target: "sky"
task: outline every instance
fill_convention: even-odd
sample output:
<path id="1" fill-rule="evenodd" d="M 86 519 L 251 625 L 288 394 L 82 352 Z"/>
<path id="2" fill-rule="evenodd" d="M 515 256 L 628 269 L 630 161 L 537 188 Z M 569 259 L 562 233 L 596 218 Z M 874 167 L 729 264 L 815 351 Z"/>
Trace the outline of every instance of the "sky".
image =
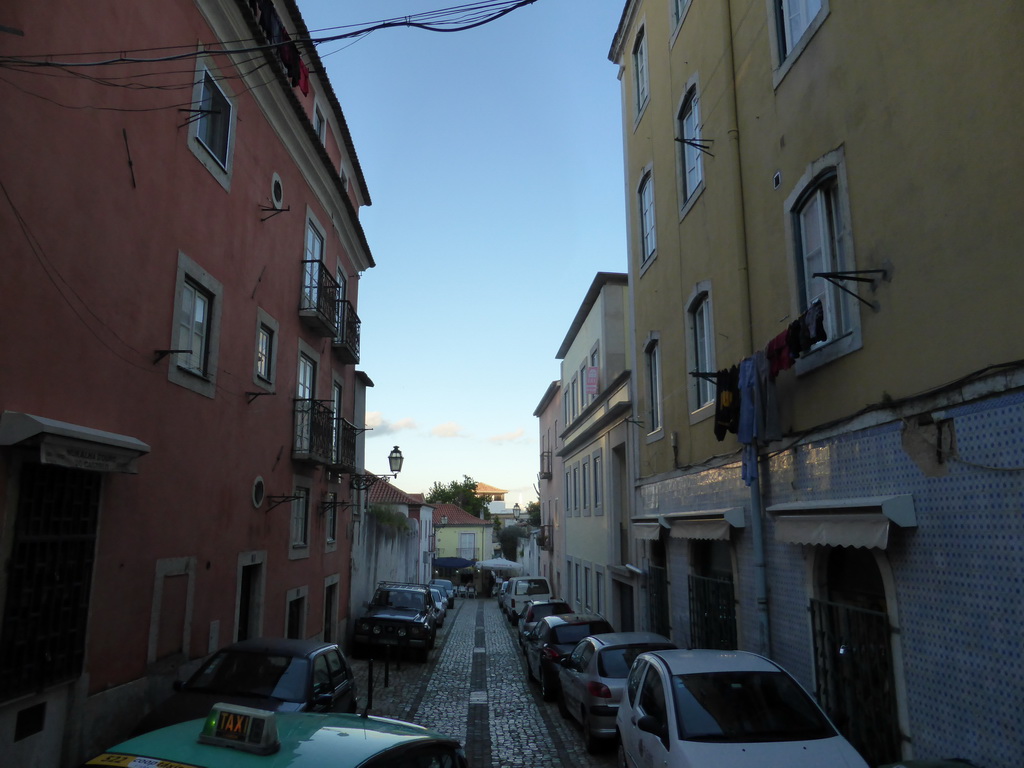
<path id="1" fill-rule="evenodd" d="M 465 477 L 508 490 L 507 504 L 533 502 L 539 467 L 539 424 L 533 412 L 561 367 L 556 355 L 597 271 L 626 271 L 625 201 L 618 69 L 607 57 L 625 0 L 538 0 L 480 28 L 448 34 L 401 27 L 379 30 L 359 39 L 320 44 L 318 49 L 347 121 L 373 203 L 359 214 L 376 266 L 361 276 L 357 309 L 362 323 L 360 368 L 374 383 L 367 396 L 366 469 L 388 472 L 387 453 L 398 444 L 406 460 L 395 485 L 410 494 Z M 367 23 L 466 4 L 467 0 L 378 0 L 374 2 L 299 0 L 299 7 L 314 39 L 323 28 Z"/>

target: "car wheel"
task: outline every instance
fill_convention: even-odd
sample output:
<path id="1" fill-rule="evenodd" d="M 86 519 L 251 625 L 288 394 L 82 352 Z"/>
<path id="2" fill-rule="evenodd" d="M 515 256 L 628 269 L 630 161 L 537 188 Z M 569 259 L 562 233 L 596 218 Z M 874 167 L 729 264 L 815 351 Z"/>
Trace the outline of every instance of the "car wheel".
<path id="1" fill-rule="evenodd" d="M 626 756 L 624 747 L 620 736 L 618 748 L 617 768 L 629 768 L 628 762 Z"/>
<path id="2" fill-rule="evenodd" d="M 527 670 L 527 674 L 528 680 L 532 682 L 536 680 L 528 656 L 526 660 Z"/>
<path id="3" fill-rule="evenodd" d="M 596 737 L 593 733 L 590 721 L 585 711 L 581 712 L 581 721 L 583 732 L 584 746 L 589 754 L 596 754 L 602 751 L 606 745 L 606 740 Z"/>
<path id="4" fill-rule="evenodd" d="M 549 675 L 544 673 L 543 668 L 540 672 L 541 691 L 543 700 L 547 701 L 551 701 L 554 699 L 555 689 L 550 679 Z"/>
<path id="5" fill-rule="evenodd" d="M 557 703 L 559 712 L 562 717 L 566 719 L 570 719 L 571 717 L 570 712 L 566 704 L 564 694 L 564 690 L 557 698 Z"/>

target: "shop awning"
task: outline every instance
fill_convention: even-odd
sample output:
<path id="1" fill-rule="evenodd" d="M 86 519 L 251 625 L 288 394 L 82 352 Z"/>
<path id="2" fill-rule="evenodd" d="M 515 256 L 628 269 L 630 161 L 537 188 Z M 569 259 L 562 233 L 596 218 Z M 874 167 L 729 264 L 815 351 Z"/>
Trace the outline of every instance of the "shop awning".
<path id="1" fill-rule="evenodd" d="M 104 472 L 137 473 L 136 459 L 150 451 L 150 446 L 137 438 L 20 412 L 6 411 L 0 417 L 0 446 L 26 445 L 39 447 L 41 463 Z"/>
<path id="2" fill-rule="evenodd" d="M 433 563 L 434 567 L 443 568 L 449 568 L 460 569 L 472 566 L 477 561 L 468 559 L 455 557 L 446 557 L 444 558 L 434 558 Z"/>
<path id="3" fill-rule="evenodd" d="M 789 503 L 769 506 L 767 511 L 775 517 L 775 539 L 782 542 L 805 545 L 856 547 L 885 549 L 888 545 L 891 526 L 908 528 L 917 526 L 912 494 L 903 495 Z"/>
<path id="4" fill-rule="evenodd" d="M 744 512 L 742 507 L 733 507 L 720 509 L 702 510 L 664 515 L 663 519 L 670 525 L 670 537 L 679 539 L 716 540 L 729 540 L 731 528 L 741 528 L 745 526 Z"/>
<path id="5" fill-rule="evenodd" d="M 659 538 L 661 526 L 658 522 L 641 522 L 632 524 L 632 529 L 637 540 L 656 540 Z"/>

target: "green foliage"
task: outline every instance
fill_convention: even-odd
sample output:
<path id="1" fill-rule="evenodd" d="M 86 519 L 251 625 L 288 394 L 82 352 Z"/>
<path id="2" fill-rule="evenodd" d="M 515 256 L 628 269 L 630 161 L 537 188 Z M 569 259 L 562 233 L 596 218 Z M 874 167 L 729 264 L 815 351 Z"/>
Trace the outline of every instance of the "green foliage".
<path id="1" fill-rule="evenodd" d="M 528 521 L 530 526 L 537 527 L 541 527 L 541 506 L 539 501 L 531 501 L 526 506 L 526 511 L 528 515 Z"/>
<path id="2" fill-rule="evenodd" d="M 408 518 L 396 509 L 387 506 L 379 505 L 371 505 L 367 511 L 376 521 L 380 525 L 384 527 L 393 529 L 399 533 L 411 531 Z"/>
<path id="3" fill-rule="evenodd" d="M 455 504 L 464 510 L 481 519 L 490 519 L 486 500 L 476 495 L 475 491 L 477 482 L 466 474 L 462 481 L 454 480 L 447 483 L 435 482 L 425 497 L 428 503 L 450 503 Z"/>
<path id="4" fill-rule="evenodd" d="M 498 534 L 498 538 L 503 558 L 514 561 L 517 560 L 519 540 L 528 536 L 529 532 L 526 527 L 518 525 L 506 525 L 499 530 Z"/>

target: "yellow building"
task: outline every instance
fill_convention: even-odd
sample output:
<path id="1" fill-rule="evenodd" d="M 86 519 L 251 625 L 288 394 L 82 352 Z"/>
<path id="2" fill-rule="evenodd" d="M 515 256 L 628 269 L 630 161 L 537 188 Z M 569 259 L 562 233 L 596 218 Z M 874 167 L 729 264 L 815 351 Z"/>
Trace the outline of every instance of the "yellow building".
<path id="1" fill-rule="evenodd" d="M 772 655 L 808 684 L 871 764 L 956 754 L 988 766 L 1012 766 L 1024 752 L 1024 738 L 994 713 L 1017 710 L 1024 677 L 999 662 L 1019 653 L 1020 624 L 1006 606 L 1019 604 L 1020 478 L 1024 465 L 1024 346 L 1016 329 L 1022 326 L 1024 158 L 1019 128 L 1024 7 L 1017 3 L 845 2 L 838 0 L 629 0 L 613 40 L 609 58 L 620 67 L 633 319 L 636 489 L 633 528 L 646 550 L 646 622 L 690 646 L 740 647 Z M 995 669 L 1014 678 L 995 690 L 976 686 L 978 676 Z"/>

